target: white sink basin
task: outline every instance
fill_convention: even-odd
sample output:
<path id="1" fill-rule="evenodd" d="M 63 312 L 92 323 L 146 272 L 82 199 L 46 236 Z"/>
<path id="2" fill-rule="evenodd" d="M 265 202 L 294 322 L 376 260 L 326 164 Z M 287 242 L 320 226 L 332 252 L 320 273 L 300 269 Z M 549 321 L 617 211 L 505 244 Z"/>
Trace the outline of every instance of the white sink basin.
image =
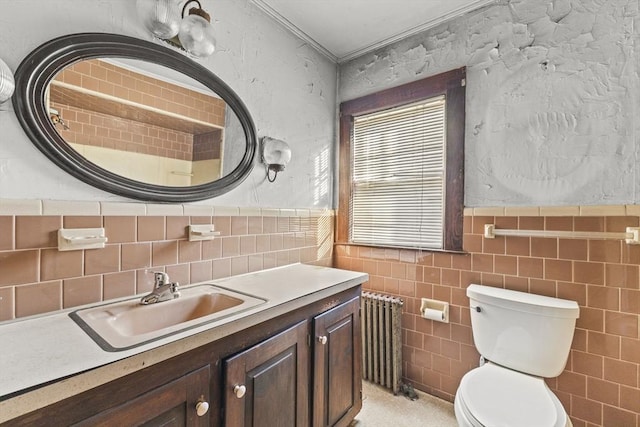
<path id="1" fill-rule="evenodd" d="M 146 305 L 140 305 L 140 296 L 133 299 L 78 310 L 70 313 L 70 317 L 106 351 L 119 351 L 138 346 L 167 336 L 230 316 L 249 309 L 266 302 L 266 300 L 209 284 L 180 289 L 181 296 L 177 299 Z"/>

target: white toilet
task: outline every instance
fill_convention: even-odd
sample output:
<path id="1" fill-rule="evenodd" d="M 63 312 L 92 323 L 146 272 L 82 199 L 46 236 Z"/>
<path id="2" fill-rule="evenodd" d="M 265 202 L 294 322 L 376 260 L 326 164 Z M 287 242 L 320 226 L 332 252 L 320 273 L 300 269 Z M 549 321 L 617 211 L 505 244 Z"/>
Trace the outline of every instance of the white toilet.
<path id="1" fill-rule="evenodd" d="M 464 375 L 456 394 L 454 405 L 457 422 L 462 427 L 560 427 L 573 426 L 560 402 L 543 380 L 558 376 L 564 369 L 568 356 L 579 311 L 578 303 L 572 301 L 473 284 L 467 288 L 467 295 L 470 299 L 471 321 L 475 344 L 485 363 Z"/>

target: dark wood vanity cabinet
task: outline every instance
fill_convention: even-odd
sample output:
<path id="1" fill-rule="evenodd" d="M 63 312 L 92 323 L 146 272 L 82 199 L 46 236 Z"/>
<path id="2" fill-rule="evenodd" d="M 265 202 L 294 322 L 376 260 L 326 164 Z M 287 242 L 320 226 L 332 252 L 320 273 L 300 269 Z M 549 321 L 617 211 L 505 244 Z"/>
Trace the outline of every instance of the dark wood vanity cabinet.
<path id="1" fill-rule="evenodd" d="M 359 310 L 361 298 L 357 297 L 314 318 L 314 352 L 313 375 L 313 427 L 338 426 L 347 426 L 360 410 L 362 406 L 361 393 L 361 343 Z"/>
<path id="2" fill-rule="evenodd" d="M 142 426 L 168 426 L 205 427 L 210 425 L 210 418 L 208 409 L 210 400 L 209 391 L 210 367 L 206 366 L 141 395 L 125 403 L 99 413 L 76 424 L 76 426 L 125 426 L 129 425 Z"/>
<path id="3" fill-rule="evenodd" d="M 347 426 L 361 408 L 361 351 L 359 311 L 360 297 L 355 298 L 313 317 L 310 322 L 304 321 L 224 361 L 225 380 L 224 405 L 225 427 L 260 427 Z"/>
<path id="4" fill-rule="evenodd" d="M 287 426 L 304 427 L 308 426 L 309 414 L 309 368 L 308 323 L 306 320 L 226 360 L 224 364 L 225 376 L 225 427 Z"/>
<path id="5" fill-rule="evenodd" d="M 361 408 L 361 348 L 359 308 L 360 285 L 294 310 L 102 385 L 4 423 L 0 427 L 68 425 L 149 426 L 187 426 L 302 427 L 347 426 Z M 208 403 L 209 409 L 203 415 L 203 402 Z"/>
<path id="6" fill-rule="evenodd" d="M 7 427 L 28 426 L 81 426 L 85 427 L 104 426 L 175 426 L 206 427 L 211 425 L 211 386 L 211 366 L 207 364 L 197 369 L 177 376 L 171 366 L 165 376 L 160 373 L 152 378 L 143 370 L 72 397 L 2 424 Z"/>

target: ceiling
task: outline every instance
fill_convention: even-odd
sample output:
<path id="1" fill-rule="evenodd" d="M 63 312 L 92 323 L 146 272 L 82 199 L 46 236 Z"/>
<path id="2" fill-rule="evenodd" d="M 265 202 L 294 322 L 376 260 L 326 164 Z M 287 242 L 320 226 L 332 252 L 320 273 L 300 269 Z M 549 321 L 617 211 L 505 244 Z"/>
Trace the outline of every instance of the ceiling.
<path id="1" fill-rule="evenodd" d="M 251 0 L 259 7 L 275 19 L 335 62 L 343 62 L 408 36 L 435 26 L 454 17 L 496 1 L 497 0 Z"/>

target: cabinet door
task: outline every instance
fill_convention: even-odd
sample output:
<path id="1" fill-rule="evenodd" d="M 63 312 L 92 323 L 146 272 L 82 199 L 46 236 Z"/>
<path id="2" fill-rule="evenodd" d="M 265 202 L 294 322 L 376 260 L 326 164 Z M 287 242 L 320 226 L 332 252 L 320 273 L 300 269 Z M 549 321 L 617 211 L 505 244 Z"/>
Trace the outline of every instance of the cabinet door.
<path id="1" fill-rule="evenodd" d="M 75 426 L 191 426 L 204 427 L 210 425 L 210 417 L 208 411 L 202 412 L 204 408 L 201 401 L 209 405 L 210 373 L 208 365 L 142 395 L 128 402 L 99 413 L 92 417 L 84 420 Z M 196 409 L 198 404 L 200 411 Z"/>
<path id="2" fill-rule="evenodd" d="M 336 426 L 347 426 L 362 407 L 361 394 L 362 383 L 361 376 L 361 347 L 359 306 L 361 298 L 357 297 L 314 318 L 314 361 L 313 376 L 314 380 L 313 399 L 313 427 Z"/>
<path id="3" fill-rule="evenodd" d="M 235 356 L 225 360 L 224 367 L 226 376 L 224 396 L 225 400 L 225 426 L 230 427 L 305 427 L 309 425 L 309 349 L 307 340 L 308 332 L 308 323 L 306 320 L 262 342 Z"/>

